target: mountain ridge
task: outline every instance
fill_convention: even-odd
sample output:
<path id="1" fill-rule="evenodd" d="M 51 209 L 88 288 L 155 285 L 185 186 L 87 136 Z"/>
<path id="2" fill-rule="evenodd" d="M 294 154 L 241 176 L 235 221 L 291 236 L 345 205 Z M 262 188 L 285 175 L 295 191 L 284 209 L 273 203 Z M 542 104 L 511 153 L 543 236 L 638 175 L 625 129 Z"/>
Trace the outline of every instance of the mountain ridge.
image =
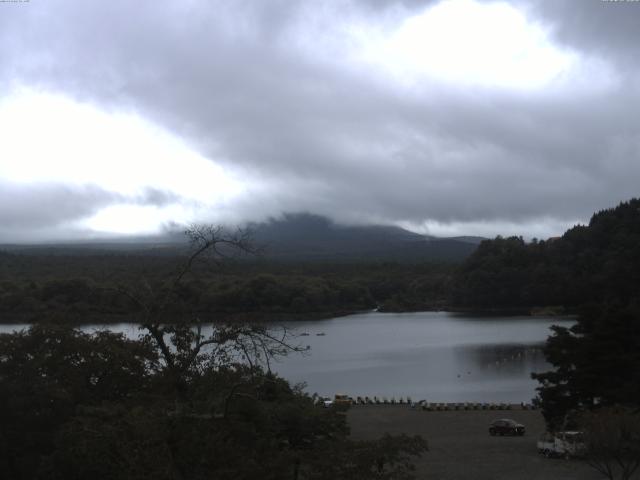
<path id="1" fill-rule="evenodd" d="M 338 224 L 326 217 L 308 213 L 285 213 L 279 217 L 247 224 L 247 228 L 252 232 L 255 243 L 264 250 L 264 256 L 269 259 L 298 261 L 383 260 L 414 261 L 461 261 L 473 252 L 483 237 L 462 237 L 441 238 L 419 234 L 393 225 L 364 225 L 358 226 Z M 33 253 L 67 254 L 128 253 L 165 255 L 178 253 L 187 244 L 183 234 L 176 229 L 159 235 L 139 236 L 114 239 L 98 239 L 90 241 L 18 245 L 1 245 L 0 248 L 6 251 L 26 254 Z"/>

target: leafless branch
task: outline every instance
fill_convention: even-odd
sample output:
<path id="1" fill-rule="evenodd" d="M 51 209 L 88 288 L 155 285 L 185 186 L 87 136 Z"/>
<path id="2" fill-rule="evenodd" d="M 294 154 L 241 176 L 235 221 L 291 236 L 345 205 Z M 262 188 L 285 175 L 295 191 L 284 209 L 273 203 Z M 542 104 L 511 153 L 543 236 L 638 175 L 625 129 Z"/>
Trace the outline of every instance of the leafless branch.
<path id="1" fill-rule="evenodd" d="M 252 232 L 243 228 L 230 232 L 219 226 L 207 225 L 191 225 L 185 233 L 189 241 L 189 253 L 184 261 L 177 269 L 171 281 L 165 286 L 153 285 L 145 278 L 141 279 L 140 291 L 120 286 L 117 291 L 126 296 L 141 312 L 140 328 L 146 332 L 145 336 L 155 343 L 167 368 L 177 381 L 200 367 L 199 358 L 208 358 L 209 365 L 215 367 L 217 362 L 228 362 L 241 352 L 252 369 L 261 363 L 271 372 L 271 359 L 275 356 L 304 351 L 301 347 L 293 344 L 291 336 L 286 328 L 276 331 L 261 325 L 238 324 L 234 325 L 216 325 L 209 336 L 203 335 L 201 320 L 195 314 L 179 322 L 167 322 L 165 317 L 171 301 L 175 299 L 187 276 L 194 274 L 195 264 L 201 260 L 215 263 L 228 258 L 233 253 L 256 255 L 262 251 L 252 242 Z"/>

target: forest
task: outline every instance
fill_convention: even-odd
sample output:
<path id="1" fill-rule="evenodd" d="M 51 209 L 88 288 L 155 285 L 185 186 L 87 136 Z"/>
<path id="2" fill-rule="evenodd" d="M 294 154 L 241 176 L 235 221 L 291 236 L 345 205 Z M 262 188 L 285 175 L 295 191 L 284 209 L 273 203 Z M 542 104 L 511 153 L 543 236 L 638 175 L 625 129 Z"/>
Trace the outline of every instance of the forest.
<path id="1" fill-rule="evenodd" d="M 199 264 L 194 267 L 194 276 L 182 285 L 180 292 L 173 292 L 175 303 L 186 303 L 202 317 L 212 320 L 241 318 L 253 320 L 284 318 L 321 318 L 377 308 L 388 311 L 425 310 L 444 307 L 447 302 L 447 291 L 455 263 L 436 263 L 410 264 L 387 262 L 357 263 L 287 263 L 249 258 L 236 259 L 230 258 L 214 265 Z M 0 253 L 0 315 L 3 322 L 38 322 L 59 317 L 66 322 L 80 323 L 122 321 L 131 313 L 131 300 L 119 292 L 120 287 L 135 284 L 142 279 L 156 285 L 170 280 L 182 258 L 178 256 L 160 256 L 113 253 L 98 255 L 69 255 Z"/>
<path id="2" fill-rule="evenodd" d="M 590 302 L 615 302 L 626 303 L 637 298 L 640 279 L 640 200 L 633 199 L 614 208 L 601 211 L 593 215 L 588 225 L 578 225 L 568 230 L 560 237 L 539 241 L 525 242 L 521 237 L 499 238 L 482 242 L 474 253 L 467 259 L 456 273 L 451 292 L 452 305 L 478 307 L 510 307 L 561 306 L 571 310 Z"/>

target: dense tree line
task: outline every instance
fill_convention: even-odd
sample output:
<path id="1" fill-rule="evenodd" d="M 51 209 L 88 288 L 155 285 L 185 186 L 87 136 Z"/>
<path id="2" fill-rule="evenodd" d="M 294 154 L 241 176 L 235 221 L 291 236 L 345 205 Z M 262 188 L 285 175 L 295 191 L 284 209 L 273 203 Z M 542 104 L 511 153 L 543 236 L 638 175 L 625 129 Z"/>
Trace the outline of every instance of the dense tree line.
<path id="1" fill-rule="evenodd" d="M 452 283 L 452 304 L 459 306 L 490 308 L 527 308 L 545 306 L 563 306 L 572 311 L 581 305 L 592 302 L 612 302 L 627 303 L 638 296 L 640 282 L 640 200 L 633 199 L 612 209 L 604 210 L 593 215 L 587 226 L 574 226 L 561 237 L 542 241 L 525 242 L 521 237 L 499 238 L 482 242 L 474 253 L 467 259 L 456 273 Z"/>
<path id="2" fill-rule="evenodd" d="M 300 316 L 319 315 L 327 316 L 376 308 L 388 311 L 418 310 L 443 307 L 448 301 L 449 280 L 454 266 L 449 264 L 351 263 L 347 264 L 281 263 L 253 260 L 226 260 L 213 271 L 200 264 L 194 267 L 195 276 L 183 285 L 180 290 L 171 292 L 177 310 L 183 310 L 185 305 L 204 318 L 234 317 L 240 314 L 253 319 L 268 318 L 284 315 L 294 319 Z M 166 288 L 175 274 L 176 256 L 104 255 L 32 255 L 0 253 L 0 315 L 3 321 L 41 321 L 45 318 L 81 322 L 120 320 L 129 315 L 133 307 L 131 299 L 121 294 L 119 286 L 136 284 L 142 278 L 159 288 Z"/>
<path id="3" fill-rule="evenodd" d="M 259 274 L 251 277 L 229 276 L 221 279 L 192 281 L 184 285 L 179 292 L 173 292 L 173 303 L 188 303 L 194 310 L 206 315 L 221 313 L 248 312 L 271 313 L 287 312 L 294 313 L 352 311 L 374 308 L 375 303 L 366 287 L 354 282 L 336 281 L 304 276 L 277 276 L 266 274 Z M 119 293 L 116 285 L 109 283 L 98 283 L 88 278 L 71 278 L 29 282 L 21 284 L 6 282 L 0 283 L 0 311 L 8 315 L 39 317 L 48 315 L 52 312 L 79 321 L 86 317 L 105 315 L 125 315 L 131 311 L 131 301 Z"/>
<path id="4" fill-rule="evenodd" d="M 39 325 L 21 333 L 0 335 L 0 466 L 5 478 L 15 479 L 191 479 L 326 479 L 413 478 L 411 459 L 425 450 L 426 445 L 420 437 L 388 436 L 372 442 L 349 441 L 345 415 L 339 411 L 315 405 L 312 398 L 260 367 L 218 360 L 211 354 L 201 355 L 181 373 L 179 388 L 160 352 L 148 338 L 133 342 L 118 334 L 103 332 L 91 335 L 63 326 Z"/>

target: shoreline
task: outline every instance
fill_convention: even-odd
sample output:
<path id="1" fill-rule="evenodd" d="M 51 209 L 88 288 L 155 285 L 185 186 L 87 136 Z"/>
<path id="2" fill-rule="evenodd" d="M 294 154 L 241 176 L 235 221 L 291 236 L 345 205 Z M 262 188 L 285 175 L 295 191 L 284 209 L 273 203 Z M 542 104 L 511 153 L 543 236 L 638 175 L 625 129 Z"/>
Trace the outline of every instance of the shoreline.
<path id="1" fill-rule="evenodd" d="M 347 316 L 364 312 L 360 310 L 356 311 L 342 311 L 299 313 L 248 312 L 199 314 L 200 322 L 189 322 L 195 325 L 199 323 L 205 324 L 222 323 L 269 323 L 279 321 L 289 322 L 322 320 Z M 55 320 L 50 318 L 43 320 L 36 314 L 16 314 L 9 316 L 3 316 L 0 320 L 0 325 L 27 324 L 51 323 L 78 326 L 101 324 L 108 325 L 125 323 L 132 324 L 140 324 L 135 315 L 127 314 L 84 314 L 82 320 L 76 319 L 79 314 L 70 314 L 66 322 L 58 320 L 65 315 L 60 315 Z M 170 316 L 166 316 L 168 320 L 160 323 L 171 323 Z"/>
<path id="2" fill-rule="evenodd" d="M 428 308 L 399 310 L 393 309 L 387 310 L 383 308 L 368 310 L 342 310 L 326 312 L 306 312 L 302 313 L 286 312 L 229 312 L 199 313 L 201 323 L 207 324 L 218 323 L 274 323 L 279 321 L 288 322 L 295 322 L 325 320 L 358 314 L 375 312 L 384 313 L 400 313 L 439 312 L 477 317 L 503 317 L 516 316 L 570 319 L 576 316 L 574 312 L 556 307 L 497 308 L 478 308 L 442 306 Z M 82 320 L 79 313 L 70 313 L 66 321 L 59 321 L 65 314 L 60 315 L 55 319 L 42 320 L 37 314 L 21 314 L 3 315 L 0 321 L 0 325 L 51 323 L 78 326 L 100 324 L 141 323 L 135 319 L 135 315 L 127 314 L 93 313 L 82 315 Z"/>

